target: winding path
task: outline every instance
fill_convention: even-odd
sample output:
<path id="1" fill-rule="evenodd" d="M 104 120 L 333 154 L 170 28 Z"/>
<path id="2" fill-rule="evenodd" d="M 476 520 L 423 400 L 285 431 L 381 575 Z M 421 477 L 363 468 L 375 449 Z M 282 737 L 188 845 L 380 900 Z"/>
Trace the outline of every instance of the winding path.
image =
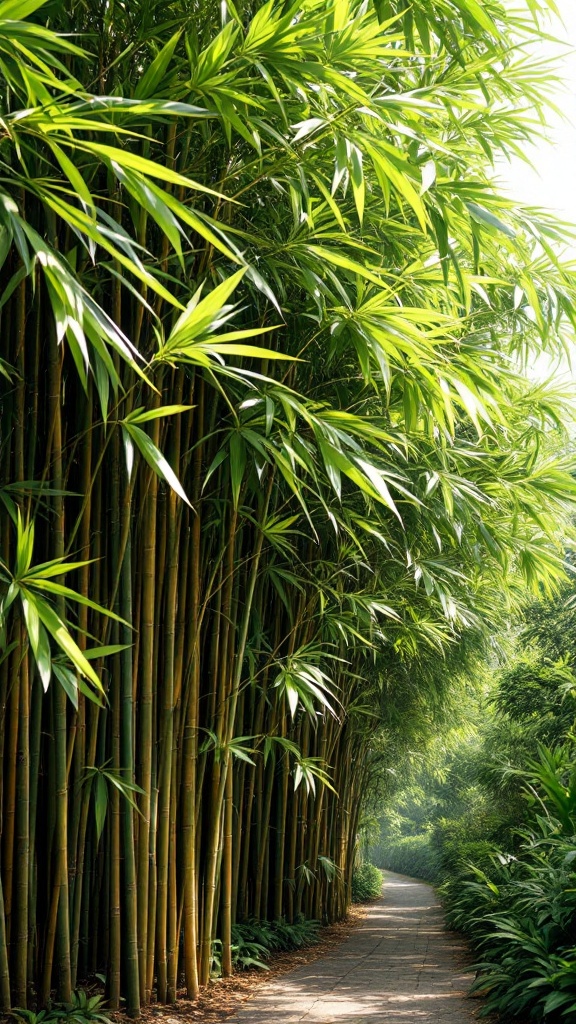
<path id="1" fill-rule="evenodd" d="M 475 1018 L 476 1004 L 465 997 L 472 979 L 465 973 L 466 953 L 464 941 L 445 930 L 442 910 L 430 885 L 386 871 L 385 896 L 371 906 L 361 926 L 332 953 L 261 988 L 227 1024 L 423 1024 L 470 1024 Z"/>

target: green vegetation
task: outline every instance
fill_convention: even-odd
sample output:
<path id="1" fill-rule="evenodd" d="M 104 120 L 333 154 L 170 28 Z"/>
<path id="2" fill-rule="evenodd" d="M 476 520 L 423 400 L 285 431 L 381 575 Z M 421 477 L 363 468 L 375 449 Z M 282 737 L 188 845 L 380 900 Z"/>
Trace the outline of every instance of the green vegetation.
<path id="1" fill-rule="evenodd" d="M 462 739 L 461 730 L 455 730 L 451 743 L 432 743 L 425 770 L 414 773 L 412 784 L 396 797 L 395 812 L 389 812 L 384 822 L 384 837 L 375 853 L 380 864 L 438 882 L 450 924 L 470 937 L 477 954 L 475 991 L 486 995 L 485 1012 L 499 1012 L 504 1018 L 540 1021 L 570 1020 L 576 1011 L 576 767 L 576 679 L 571 658 L 576 620 L 573 598 L 569 590 L 556 599 L 530 605 L 504 665 L 482 697 L 473 735 Z"/>
<path id="2" fill-rule="evenodd" d="M 403 835 L 391 837 L 387 836 L 382 849 L 378 849 L 374 854 L 387 869 L 413 877 L 435 882 L 440 878 L 440 871 L 436 853 L 432 846 L 428 832 L 416 835 Z"/>
<path id="3" fill-rule="evenodd" d="M 290 923 L 283 920 L 265 921 L 253 919 L 233 926 L 232 935 L 233 965 L 235 969 L 246 969 L 257 968 L 267 970 L 266 960 L 274 953 L 287 952 L 304 948 L 314 944 L 318 941 L 320 930 L 320 922 L 306 919 Z M 216 939 L 216 952 L 213 951 L 214 968 L 213 973 L 218 977 L 221 973 L 221 961 L 218 957 L 218 950 L 221 946 Z"/>
<path id="4" fill-rule="evenodd" d="M 77 990 L 72 993 L 70 1001 L 63 1003 L 56 1002 L 48 1009 L 42 1009 L 37 1012 L 24 1008 L 16 1008 L 10 1012 L 10 1017 L 19 1022 L 26 1024 L 52 1024 L 52 1022 L 61 1022 L 61 1024 L 111 1024 L 110 1017 L 103 1011 L 104 1001 L 101 995 L 89 995 L 83 990 Z"/>
<path id="5" fill-rule="evenodd" d="M 570 343 L 576 321 L 576 272 L 559 254 L 569 229 L 500 195 L 492 181 L 494 161 L 526 149 L 552 75 L 531 53 L 547 23 L 541 0 L 512 8 L 497 1 L 309 0 L 244 4 L 157 0 L 88 4 L 80 0 L 0 0 L 0 318 L 0 1010 L 70 1002 L 74 989 L 97 972 L 105 976 L 108 1005 L 137 1017 L 142 1005 L 196 996 L 218 964 L 230 976 L 246 921 L 336 921 L 349 906 L 363 803 L 442 724 L 491 638 L 531 591 L 552 594 L 564 576 L 564 550 L 575 500 L 572 397 L 521 372 L 544 350 L 553 356 Z"/>
<path id="6" fill-rule="evenodd" d="M 370 900 L 376 899 L 382 895 L 383 885 L 383 880 L 381 871 L 371 863 L 365 861 L 353 870 L 351 889 L 351 898 L 353 903 L 361 903 Z"/>

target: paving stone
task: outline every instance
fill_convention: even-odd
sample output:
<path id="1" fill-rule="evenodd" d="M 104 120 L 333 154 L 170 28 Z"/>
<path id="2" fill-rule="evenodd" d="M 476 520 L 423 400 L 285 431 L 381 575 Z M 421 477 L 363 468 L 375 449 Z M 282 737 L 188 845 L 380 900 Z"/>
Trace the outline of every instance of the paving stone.
<path id="1" fill-rule="evenodd" d="M 320 960 L 299 969 L 258 991 L 227 1024 L 307 1024 L 470 1024 L 477 1018 L 479 1003 L 466 998 L 472 978 L 463 973 L 467 954 L 464 941 L 445 930 L 442 911 L 429 885 L 386 871 L 385 896 L 371 907 L 363 923 L 339 948 Z"/>

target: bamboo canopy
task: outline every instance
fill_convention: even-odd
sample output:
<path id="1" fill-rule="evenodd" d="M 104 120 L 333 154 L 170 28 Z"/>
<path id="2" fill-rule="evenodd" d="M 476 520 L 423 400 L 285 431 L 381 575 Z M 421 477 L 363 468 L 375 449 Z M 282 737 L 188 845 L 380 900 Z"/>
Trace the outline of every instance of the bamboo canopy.
<path id="1" fill-rule="evenodd" d="M 0 0 L 0 261 L 0 432 L 0 1008 L 46 1004 L 103 971 L 110 1004 L 137 1016 L 142 1004 L 194 995 L 210 979 L 214 939 L 221 939 L 223 974 L 232 972 L 232 925 L 248 918 L 338 920 L 348 909 L 359 819 L 375 756 L 441 700 L 465 637 L 479 637 L 531 587 L 552 587 L 562 573 L 561 538 L 574 504 L 573 461 L 563 431 L 569 405 L 559 389 L 525 380 L 519 358 L 559 350 L 574 324 L 575 273 L 554 254 L 560 230 L 552 220 L 500 197 L 490 180 L 493 155 L 519 150 L 532 130 L 526 108 L 547 84 L 544 70 L 508 46 L 512 34 L 522 43 L 536 35 L 537 4 L 514 16 L 496 2 L 384 3 L 377 10 L 350 0 L 235 6 L 146 0 L 90 6 L 76 0 Z"/>

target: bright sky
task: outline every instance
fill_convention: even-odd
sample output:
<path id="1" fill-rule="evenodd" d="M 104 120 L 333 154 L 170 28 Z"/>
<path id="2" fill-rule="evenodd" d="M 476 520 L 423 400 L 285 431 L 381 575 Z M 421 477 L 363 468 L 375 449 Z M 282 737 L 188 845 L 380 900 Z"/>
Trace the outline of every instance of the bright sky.
<path id="1" fill-rule="evenodd" d="M 533 170 L 520 159 L 499 167 L 500 181 L 510 195 L 522 202 L 553 211 L 563 220 L 576 227 L 576 0 L 555 0 L 563 18 L 561 24 L 555 20 L 548 33 L 568 43 L 572 50 L 545 41 L 539 46 L 535 55 L 537 59 L 548 54 L 552 60 L 564 53 L 558 73 L 565 83 L 553 98 L 564 117 L 550 112 L 548 127 L 551 141 L 540 141 L 527 153 L 534 166 Z M 531 368 L 530 375 L 538 379 L 554 377 L 557 382 L 576 383 L 576 350 L 569 360 L 562 358 L 556 366 L 547 355 L 542 354 Z M 576 260 L 576 245 L 573 254 Z"/>
<path id="2" fill-rule="evenodd" d="M 513 196 L 524 202 L 557 211 L 561 218 L 576 225 L 576 0 L 556 0 L 564 24 L 554 22 L 549 33 L 569 43 L 574 50 L 563 58 L 561 73 L 566 86 L 556 94 L 555 102 L 569 121 L 565 122 L 551 113 L 550 120 L 551 143 L 540 142 L 529 154 L 535 168 L 534 172 L 519 159 L 512 167 L 501 169 L 507 181 L 507 188 Z M 553 58 L 559 54 L 558 47 L 545 41 L 535 55 L 540 58 L 547 53 Z"/>

